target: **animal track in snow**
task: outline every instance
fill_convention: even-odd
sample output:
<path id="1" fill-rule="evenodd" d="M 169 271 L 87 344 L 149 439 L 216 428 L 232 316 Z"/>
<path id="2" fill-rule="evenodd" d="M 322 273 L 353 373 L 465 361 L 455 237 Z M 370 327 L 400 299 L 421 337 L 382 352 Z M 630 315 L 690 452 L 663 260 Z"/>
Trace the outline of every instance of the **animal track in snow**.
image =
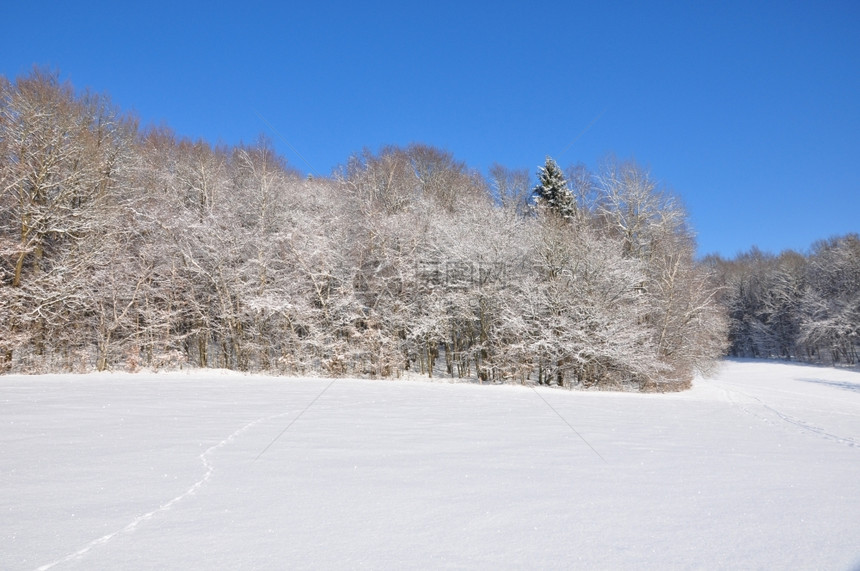
<path id="1" fill-rule="evenodd" d="M 199 457 L 205 469 L 204 475 L 181 494 L 164 503 L 157 508 L 135 518 L 125 526 L 90 542 L 74 552 L 54 561 L 38 567 L 36 571 L 44 571 L 61 564 L 80 558 L 94 548 L 107 543 L 118 535 L 132 531 L 140 524 L 151 519 L 161 512 L 165 512 L 184 499 L 198 491 L 211 477 L 214 471 L 214 467 L 208 458 L 211 454 L 234 441 L 238 437 L 259 423 L 275 419 L 290 414 L 286 412 L 259 418 L 241 427 L 219 442 L 205 450 Z"/>
<path id="2" fill-rule="evenodd" d="M 737 389 L 715 384 L 718 388 L 724 392 L 728 400 L 735 406 L 747 414 L 763 420 L 769 420 L 765 417 L 752 411 L 748 408 L 738 399 L 732 396 L 732 394 L 739 395 L 756 402 L 762 407 L 777 416 L 780 420 L 825 439 L 841 443 L 850 447 L 855 448 L 860 447 L 860 443 L 849 437 L 845 437 L 830 433 L 824 429 L 793 417 L 769 405 L 759 398 Z"/>

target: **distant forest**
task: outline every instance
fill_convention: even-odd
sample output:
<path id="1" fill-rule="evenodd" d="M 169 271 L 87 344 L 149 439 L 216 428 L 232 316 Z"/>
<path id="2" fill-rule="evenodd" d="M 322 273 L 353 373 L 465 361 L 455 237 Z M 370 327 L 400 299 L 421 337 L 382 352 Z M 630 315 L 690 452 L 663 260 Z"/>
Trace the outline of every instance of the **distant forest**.
<path id="1" fill-rule="evenodd" d="M 860 360 L 860 235 L 851 234 L 814 243 L 808 255 L 786 250 L 777 256 L 753 249 L 729 261 L 712 255 L 703 261 L 713 269 L 721 287 L 720 302 L 726 309 L 729 320 L 730 355 L 742 357 L 790 359 L 818 363 L 856 365 Z"/>
<path id="2" fill-rule="evenodd" d="M 252 145 L 222 146 L 180 138 L 166 128 L 142 127 L 103 95 L 76 91 L 53 73 L 37 70 L 12 82 L 0 76 L 0 371 L 11 372 L 118 370 L 207 367 L 301 375 L 399 377 L 406 371 L 507 382 L 640 390 L 675 390 L 687 387 L 696 371 L 707 371 L 722 354 L 856 363 L 860 333 L 860 250 L 856 234 L 819 243 L 808 256 L 789 253 L 776 258 L 755 252 L 730 261 L 714 257 L 695 261 L 695 241 L 682 205 L 637 164 L 609 160 L 595 173 L 579 165 L 562 170 L 550 157 L 538 172 L 539 183 L 532 187 L 530 172 L 494 166 L 486 176 L 469 168 L 446 151 L 420 144 L 357 152 L 328 177 L 302 177 L 263 139 Z"/>

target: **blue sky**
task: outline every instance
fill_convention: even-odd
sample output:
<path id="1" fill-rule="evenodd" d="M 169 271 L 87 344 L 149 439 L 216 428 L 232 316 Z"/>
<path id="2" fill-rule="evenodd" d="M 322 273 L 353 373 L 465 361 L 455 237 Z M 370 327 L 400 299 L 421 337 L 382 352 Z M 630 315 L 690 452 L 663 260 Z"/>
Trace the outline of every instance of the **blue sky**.
<path id="1" fill-rule="evenodd" d="M 108 93 L 121 108 L 135 111 L 144 123 L 167 124 L 181 135 L 234 144 L 268 134 L 279 151 L 301 172 L 312 170 L 290 148 L 295 147 L 318 174 L 325 174 L 365 147 L 420 142 L 444 148 L 484 174 L 493 162 L 534 172 L 549 153 L 563 165 L 581 162 L 595 169 L 608 154 L 637 161 L 686 202 L 702 253 L 717 252 L 729 257 L 756 244 L 764 250 L 805 249 L 815 240 L 860 229 L 860 2 L 802 2 L 582 2 L 346 2 L 219 4 L 208 2 L 75 3 L 30 1 L 6 3 L 0 40 L 0 73 L 12 79 L 37 64 L 57 69 L 77 87 Z"/>

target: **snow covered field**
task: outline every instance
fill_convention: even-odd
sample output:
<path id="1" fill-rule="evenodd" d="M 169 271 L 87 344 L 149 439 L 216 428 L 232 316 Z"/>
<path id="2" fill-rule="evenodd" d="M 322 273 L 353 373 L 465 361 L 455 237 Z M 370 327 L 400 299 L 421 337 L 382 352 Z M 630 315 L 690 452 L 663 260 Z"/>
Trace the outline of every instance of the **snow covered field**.
<path id="1" fill-rule="evenodd" d="M 499 567 L 506 568 L 700 568 L 851 569 L 860 565 L 860 373 L 808 366 L 729 361 L 715 379 L 698 379 L 690 392 L 665 395 L 602 393 L 434 382 L 284 379 L 206 371 L 167 374 L 0 377 L 0 569 L 214 569 Z"/>

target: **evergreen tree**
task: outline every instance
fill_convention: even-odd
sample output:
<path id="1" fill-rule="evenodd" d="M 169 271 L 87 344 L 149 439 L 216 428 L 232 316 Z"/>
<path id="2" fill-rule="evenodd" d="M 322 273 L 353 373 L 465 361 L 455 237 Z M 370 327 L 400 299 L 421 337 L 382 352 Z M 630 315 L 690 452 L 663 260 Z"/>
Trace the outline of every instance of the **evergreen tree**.
<path id="1" fill-rule="evenodd" d="M 550 209 L 564 218 L 571 218 L 574 214 L 576 205 L 571 191 L 561 169 L 551 157 L 547 156 L 545 165 L 539 169 L 539 183 L 533 191 L 537 204 Z"/>

